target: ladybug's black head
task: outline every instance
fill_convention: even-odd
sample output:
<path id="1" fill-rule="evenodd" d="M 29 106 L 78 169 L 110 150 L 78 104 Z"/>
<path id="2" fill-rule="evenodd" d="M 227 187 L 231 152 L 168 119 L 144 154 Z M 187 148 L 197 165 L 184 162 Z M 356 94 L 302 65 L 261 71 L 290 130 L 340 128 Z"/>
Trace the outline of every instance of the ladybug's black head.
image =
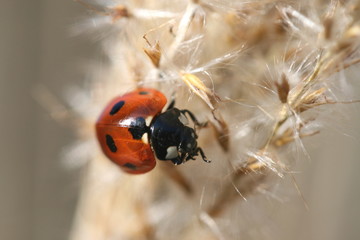
<path id="1" fill-rule="evenodd" d="M 183 125 L 180 137 L 180 142 L 178 148 L 179 152 L 182 153 L 190 153 L 194 151 L 197 147 L 197 140 L 196 142 L 197 137 L 195 133 L 194 129 L 191 128 Z"/>
<path id="2" fill-rule="evenodd" d="M 180 164 L 194 158 L 196 156 L 200 153 L 204 161 L 207 161 L 202 149 L 197 146 L 197 136 L 194 129 L 188 126 L 188 120 L 185 114 L 186 112 L 198 127 L 200 125 L 195 118 L 192 113 L 187 110 L 180 110 L 176 108 L 171 108 L 155 117 L 150 126 L 150 142 L 156 155 L 159 160 L 169 160 L 176 164 Z"/>

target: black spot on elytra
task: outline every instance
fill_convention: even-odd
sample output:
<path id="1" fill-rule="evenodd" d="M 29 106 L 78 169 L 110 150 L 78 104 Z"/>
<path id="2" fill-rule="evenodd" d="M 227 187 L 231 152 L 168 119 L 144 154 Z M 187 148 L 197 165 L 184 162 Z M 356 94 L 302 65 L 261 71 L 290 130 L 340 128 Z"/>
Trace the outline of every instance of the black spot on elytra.
<path id="1" fill-rule="evenodd" d="M 130 163 L 127 163 L 123 165 L 123 166 L 128 168 L 132 170 L 136 170 L 137 167 L 134 165 Z"/>
<path id="2" fill-rule="evenodd" d="M 117 148 L 113 139 L 110 135 L 107 134 L 106 137 L 106 143 L 110 151 L 114 153 L 117 151 Z"/>
<path id="3" fill-rule="evenodd" d="M 146 95 L 150 93 L 146 91 L 145 91 L 140 91 L 139 94 L 142 95 Z"/>
<path id="4" fill-rule="evenodd" d="M 134 139 L 141 139 L 143 135 L 143 134 L 147 132 L 148 128 L 146 125 L 145 119 L 142 117 L 138 117 L 132 121 L 128 130 L 132 135 Z"/>
<path id="5" fill-rule="evenodd" d="M 118 102 L 114 105 L 109 113 L 110 115 L 114 115 L 115 114 L 124 106 L 125 102 L 124 101 L 120 101 Z"/>

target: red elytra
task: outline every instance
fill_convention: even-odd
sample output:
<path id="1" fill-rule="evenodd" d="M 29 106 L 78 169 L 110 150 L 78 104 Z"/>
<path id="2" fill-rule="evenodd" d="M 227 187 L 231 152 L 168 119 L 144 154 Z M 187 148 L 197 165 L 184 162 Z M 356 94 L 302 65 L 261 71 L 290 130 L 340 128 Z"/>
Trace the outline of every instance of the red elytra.
<path id="1" fill-rule="evenodd" d="M 121 96 L 117 97 L 110 101 L 100 116 L 96 124 L 96 133 L 102 149 L 105 155 L 112 161 L 121 167 L 126 172 L 134 174 L 146 173 L 154 168 L 156 164 L 154 154 L 149 143 L 144 142 L 141 138 L 136 138 L 136 126 L 134 133 L 128 129 L 135 127 L 131 125 L 137 118 L 145 119 L 159 115 L 167 102 L 166 97 L 160 92 L 154 89 L 148 88 L 140 88 Z"/>

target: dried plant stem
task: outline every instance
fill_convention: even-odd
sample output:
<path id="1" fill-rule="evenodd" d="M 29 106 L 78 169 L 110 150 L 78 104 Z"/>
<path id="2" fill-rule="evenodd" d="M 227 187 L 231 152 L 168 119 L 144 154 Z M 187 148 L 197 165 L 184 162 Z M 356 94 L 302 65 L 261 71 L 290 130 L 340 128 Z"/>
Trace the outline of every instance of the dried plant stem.
<path id="1" fill-rule="evenodd" d="M 294 95 L 290 95 L 290 98 L 286 104 L 283 104 L 282 108 L 279 112 L 279 120 L 275 123 L 271 134 L 262 150 L 266 151 L 269 146 L 274 140 L 277 134 L 279 129 L 289 118 L 295 114 L 294 109 L 298 108 L 298 107 L 301 102 L 301 101 L 315 83 L 318 76 L 320 72 L 326 58 L 320 58 L 318 61 L 312 74 L 302 83 L 301 82 L 299 86 L 301 86 L 300 90 L 297 90 Z M 289 110 L 290 107 L 290 112 Z"/>
<path id="2" fill-rule="evenodd" d="M 178 50 L 181 44 L 184 40 L 189 27 L 193 19 L 195 13 L 198 7 L 198 5 L 191 0 L 188 0 L 188 4 L 186 9 L 179 23 L 177 32 L 176 32 L 174 41 L 172 43 L 167 51 L 167 57 L 169 60 L 173 60 L 173 59 L 176 55 L 176 53 Z"/>
<path id="3" fill-rule="evenodd" d="M 311 87 L 314 85 L 315 81 L 317 78 L 326 58 L 321 58 L 321 56 L 317 63 L 313 72 L 303 83 L 300 83 L 301 88 L 300 89 L 298 92 L 288 100 L 289 106 L 293 109 L 297 108 L 300 103 L 301 100 Z M 288 117 L 289 116 L 284 116 L 284 118 L 285 120 L 281 120 L 281 122 L 284 122 Z"/>
<path id="4" fill-rule="evenodd" d="M 247 196 L 254 192 L 261 182 L 265 180 L 267 174 L 257 174 L 259 173 L 251 174 L 247 168 L 241 168 L 236 173 L 232 174 L 231 179 L 231 184 L 226 185 L 225 189 L 222 190 L 216 201 L 207 211 L 208 215 L 212 217 L 219 217 L 226 209 L 231 208 L 232 203 L 236 200 L 246 200 L 246 196 Z M 247 183 L 242 185 L 241 189 L 235 186 L 235 184 L 243 181 Z"/>
<path id="5" fill-rule="evenodd" d="M 168 176 L 188 195 L 189 195 L 193 194 L 193 190 L 191 185 L 181 172 L 178 169 L 174 168 L 173 167 L 170 163 L 163 163 L 159 164 L 163 172 Z"/>

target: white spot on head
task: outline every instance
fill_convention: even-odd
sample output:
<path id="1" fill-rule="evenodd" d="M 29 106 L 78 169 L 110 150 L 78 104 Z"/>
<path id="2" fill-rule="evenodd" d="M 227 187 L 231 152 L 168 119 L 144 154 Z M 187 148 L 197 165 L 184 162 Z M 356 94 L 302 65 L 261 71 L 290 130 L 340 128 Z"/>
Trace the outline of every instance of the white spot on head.
<path id="1" fill-rule="evenodd" d="M 149 143 L 148 140 L 148 133 L 144 133 L 141 139 L 143 143 L 148 144 Z"/>
<path id="2" fill-rule="evenodd" d="M 177 157 L 178 155 L 177 147 L 175 146 L 171 146 L 167 148 L 167 153 L 165 159 L 172 159 Z"/>
<path id="3" fill-rule="evenodd" d="M 186 116 L 182 113 L 180 113 L 179 120 L 182 124 L 187 125 L 189 124 L 189 122 Z"/>
<path id="4" fill-rule="evenodd" d="M 193 146 L 189 143 L 187 145 L 188 150 L 189 149 Z"/>
<path id="5" fill-rule="evenodd" d="M 191 134 L 192 139 L 193 138 L 195 138 L 195 135 L 193 131 Z"/>

